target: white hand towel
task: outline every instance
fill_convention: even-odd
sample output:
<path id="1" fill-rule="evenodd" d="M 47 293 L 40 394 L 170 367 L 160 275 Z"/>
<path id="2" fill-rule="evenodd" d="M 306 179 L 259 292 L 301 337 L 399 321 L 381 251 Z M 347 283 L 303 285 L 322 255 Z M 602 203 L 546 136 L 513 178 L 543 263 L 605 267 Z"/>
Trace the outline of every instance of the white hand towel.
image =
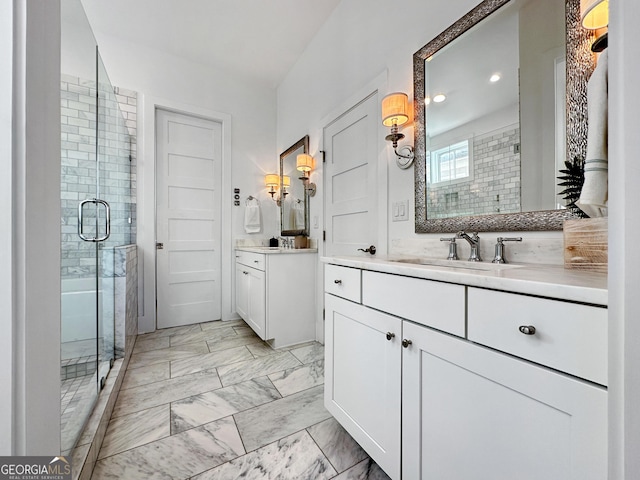
<path id="1" fill-rule="evenodd" d="M 600 56 L 597 66 L 588 82 L 587 92 L 588 112 L 588 124 L 587 151 L 584 168 L 585 180 L 582 189 L 580 198 L 575 204 L 590 217 L 600 217 L 607 216 L 608 192 L 608 125 L 607 121 L 608 109 L 608 55 L 606 49 Z"/>
<path id="2" fill-rule="evenodd" d="M 260 205 L 256 202 L 257 203 L 246 204 L 245 209 L 244 226 L 246 233 L 259 233 L 261 230 L 261 218 Z"/>
<path id="3" fill-rule="evenodd" d="M 295 229 L 299 230 L 305 228 L 304 210 L 304 204 L 300 201 L 294 201 L 291 211 L 292 220 L 292 224 Z"/>

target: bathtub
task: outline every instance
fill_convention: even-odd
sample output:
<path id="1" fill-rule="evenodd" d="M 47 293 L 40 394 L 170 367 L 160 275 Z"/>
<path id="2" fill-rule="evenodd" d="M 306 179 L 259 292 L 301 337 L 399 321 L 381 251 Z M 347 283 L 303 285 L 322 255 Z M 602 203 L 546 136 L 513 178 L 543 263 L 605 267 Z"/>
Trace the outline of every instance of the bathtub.
<path id="1" fill-rule="evenodd" d="M 96 313 L 97 309 L 96 278 L 80 278 L 78 279 L 62 279 L 61 284 L 61 342 L 65 343 L 90 339 L 95 339 L 97 336 L 97 330 Z"/>

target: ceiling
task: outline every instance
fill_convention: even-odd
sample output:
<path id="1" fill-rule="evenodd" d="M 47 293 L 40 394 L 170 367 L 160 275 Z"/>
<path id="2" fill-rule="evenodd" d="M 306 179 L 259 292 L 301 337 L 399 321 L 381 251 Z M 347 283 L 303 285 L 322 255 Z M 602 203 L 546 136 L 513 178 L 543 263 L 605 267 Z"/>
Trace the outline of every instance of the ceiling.
<path id="1" fill-rule="evenodd" d="M 275 88 L 280 83 L 341 0 L 86 0 L 81 0 L 96 36 L 107 35 L 179 56 L 198 63 L 210 65 L 228 72 L 242 75 L 254 80 L 263 81 Z"/>

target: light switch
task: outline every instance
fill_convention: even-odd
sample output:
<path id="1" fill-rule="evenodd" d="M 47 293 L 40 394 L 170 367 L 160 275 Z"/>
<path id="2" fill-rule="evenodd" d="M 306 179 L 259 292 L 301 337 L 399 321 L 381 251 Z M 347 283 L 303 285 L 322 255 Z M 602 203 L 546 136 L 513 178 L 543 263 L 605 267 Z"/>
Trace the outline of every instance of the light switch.
<path id="1" fill-rule="evenodd" d="M 403 200 L 405 201 L 400 201 L 392 203 L 392 221 L 396 222 L 397 221 L 404 221 L 408 220 L 409 200 Z"/>

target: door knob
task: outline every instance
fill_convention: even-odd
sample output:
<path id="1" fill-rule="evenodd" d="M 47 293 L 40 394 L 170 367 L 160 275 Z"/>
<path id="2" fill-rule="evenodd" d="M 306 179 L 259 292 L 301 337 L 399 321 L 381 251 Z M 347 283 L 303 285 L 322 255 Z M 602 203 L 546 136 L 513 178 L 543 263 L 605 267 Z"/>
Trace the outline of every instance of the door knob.
<path id="1" fill-rule="evenodd" d="M 375 255 L 376 251 L 376 248 L 373 244 L 366 249 L 359 248 L 358 251 L 362 251 L 366 253 L 370 253 L 371 255 Z"/>

